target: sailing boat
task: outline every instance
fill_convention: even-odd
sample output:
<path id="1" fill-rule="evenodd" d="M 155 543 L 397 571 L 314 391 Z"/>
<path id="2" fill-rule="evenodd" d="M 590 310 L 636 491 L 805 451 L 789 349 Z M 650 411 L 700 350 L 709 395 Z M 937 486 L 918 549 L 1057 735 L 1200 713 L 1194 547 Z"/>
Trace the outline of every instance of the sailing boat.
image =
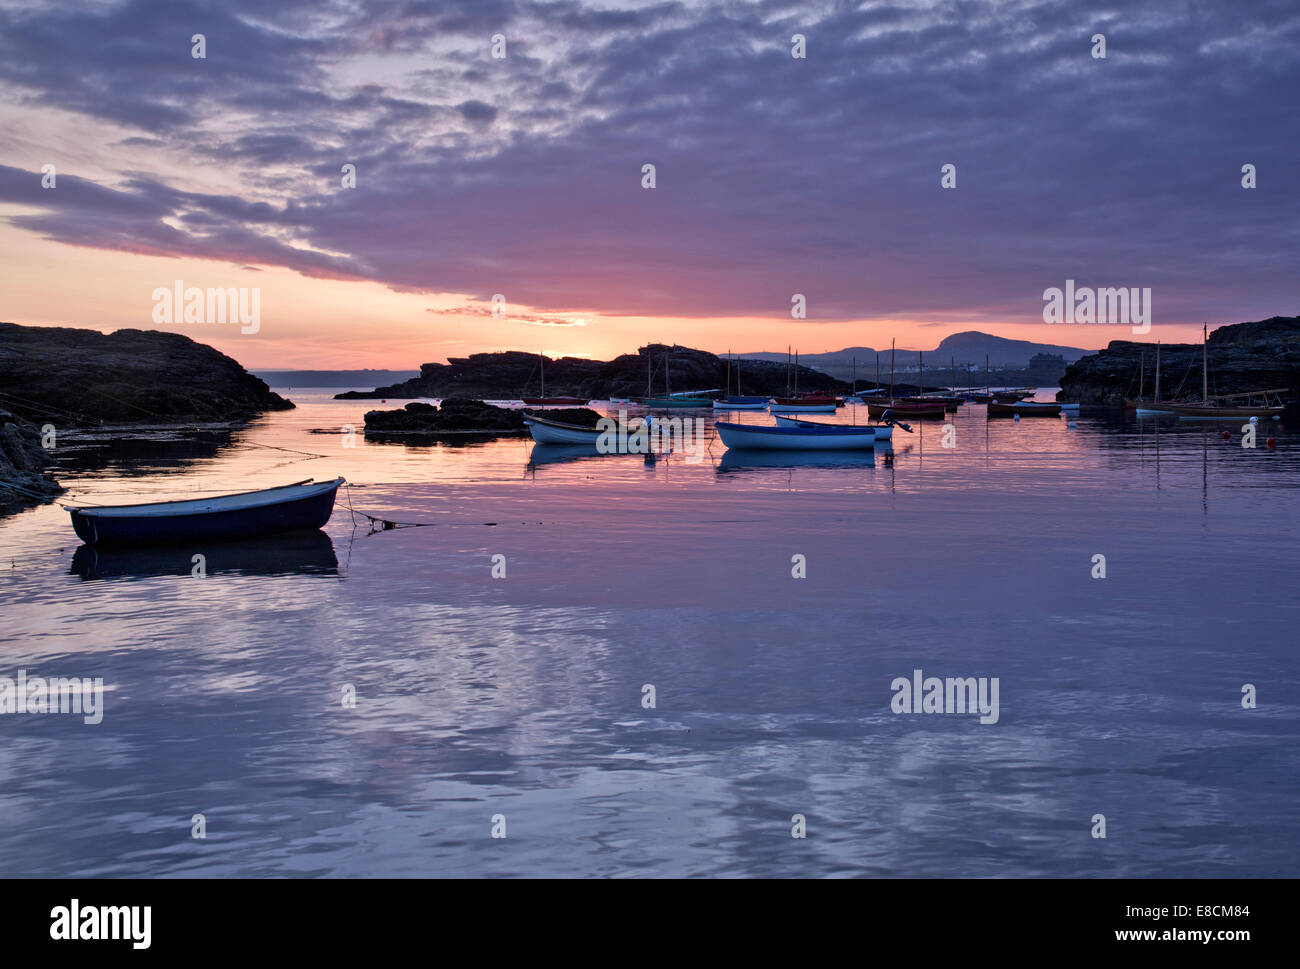
<path id="1" fill-rule="evenodd" d="M 812 392 L 801 395 L 798 392 L 798 352 L 795 350 L 793 371 L 794 379 L 793 391 L 788 391 L 786 397 L 774 397 L 770 412 L 834 413 L 841 402 L 838 397 L 822 393 Z"/>
<path id="2" fill-rule="evenodd" d="M 1150 401 L 1145 399 L 1144 386 L 1144 352 L 1140 362 L 1141 373 L 1139 384 L 1139 397 L 1135 400 L 1125 400 L 1126 410 L 1133 410 L 1136 417 L 1166 416 L 1172 414 L 1173 402 L 1162 402 L 1160 396 L 1160 355 L 1161 347 L 1157 340 L 1156 352 L 1154 395 Z"/>
<path id="3" fill-rule="evenodd" d="M 669 351 L 665 351 L 665 395 L 656 397 L 648 396 L 638 401 L 648 407 L 657 408 L 707 408 L 713 406 L 713 399 L 702 395 L 718 392 L 718 388 L 700 391 L 672 393 L 670 387 L 669 358 Z"/>
<path id="4" fill-rule="evenodd" d="M 891 417 L 921 419 L 943 419 L 945 415 L 945 404 L 924 402 L 896 398 L 894 392 L 895 341 L 891 338 L 890 385 L 888 399 L 872 399 L 867 401 L 869 417 L 880 418 L 887 416 Z"/>
<path id="5" fill-rule="evenodd" d="M 544 355 L 539 351 L 539 364 L 541 380 L 541 392 L 542 396 L 521 398 L 523 404 L 531 406 L 573 406 L 584 405 L 589 402 L 589 398 L 569 397 L 558 396 L 550 397 L 545 397 L 544 370 Z"/>
<path id="6" fill-rule="evenodd" d="M 722 401 L 714 401 L 712 406 L 716 410 L 763 410 L 767 407 L 769 398 L 765 396 L 744 396 L 731 394 L 731 354 L 728 350 L 727 385 L 726 395 Z M 736 359 L 736 391 L 740 391 L 740 360 Z"/>
<path id="7" fill-rule="evenodd" d="M 1233 419 L 1255 417 L 1272 417 L 1277 420 L 1284 409 L 1281 395 L 1288 392 L 1287 388 L 1253 391 L 1211 397 L 1208 392 L 1208 325 L 1203 324 L 1203 393 L 1201 402 L 1170 404 L 1167 409 L 1182 419 Z"/>

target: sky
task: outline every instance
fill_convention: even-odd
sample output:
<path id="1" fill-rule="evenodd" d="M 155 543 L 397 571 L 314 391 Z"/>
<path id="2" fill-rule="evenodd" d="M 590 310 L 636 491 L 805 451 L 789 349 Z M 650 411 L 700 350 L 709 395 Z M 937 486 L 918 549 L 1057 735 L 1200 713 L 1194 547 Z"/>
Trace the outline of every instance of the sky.
<path id="1" fill-rule="evenodd" d="M 949 333 L 977 329 L 1007 337 L 1095 349 L 1114 339 L 1196 340 L 1201 326 L 1300 313 L 1300 5 L 1293 0 L 1209 3 L 1054 0 L 986 3 L 583 2 L 579 0 L 435 2 L 188 0 L 59 3 L 0 0 L 0 319 L 26 324 L 174 330 L 215 346 L 250 367 L 400 368 L 481 351 L 515 349 L 607 359 L 652 341 L 722 352 L 797 349 L 810 354 L 851 346 L 932 348 Z M 1074 286 L 1150 289 L 1151 331 L 1138 337 L 1127 323 L 1044 322 L 1045 291 Z M 256 328 L 213 320 L 157 322 L 158 290 L 185 287 L 257 290 Z M 955 188 L 942 186 L 942 166 L 955 165 Z M 806 317 L 791 317 L 795 293 L 806 299 Z M 1243 188 L 1243 165 L 1254 166 L 1255 188 Z M 355 165 L 355 187 L 344 186 L 343 165 Z"/>

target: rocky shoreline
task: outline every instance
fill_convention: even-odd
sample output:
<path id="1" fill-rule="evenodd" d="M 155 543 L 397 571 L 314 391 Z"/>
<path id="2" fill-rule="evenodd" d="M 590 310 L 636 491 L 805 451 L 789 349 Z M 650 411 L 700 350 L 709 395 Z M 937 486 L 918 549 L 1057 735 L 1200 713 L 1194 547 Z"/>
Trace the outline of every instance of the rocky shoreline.
<path id="1" fill-rule="evenodd" d="M 480 400 L 460 398 L 448 398 L 437 407 L 423 402 L 410 402 L 400 409 L 368 411 L 365 415 L 365 436 L 374 440 L 416 438 L 522 436 L 528 433 L 524 420 L 527 410 L 497 407 Z M 584 408 L 548 409 L 545 413 L 549 419 L 593 427 L 600 416 L 597 412 Z"/>
<path id="2" fill-rule="evenodd" d="M 29 420 L 53 423 L 58 429 L 113 424 L 241 423 L 267 411 L 292 409 L 294 405 L 247 371 L 238 362 L 214 349 L 180 334 L 124 329 L 106 335 L 93 330 L 58 327 L 35 327 L 0 322 L 0 405 Z"/>
<path id="3" fill-rule="evenodd" d="M 568 396 L 592 400 L 646 395 L 648 378 L 652 394 L 664 393 L 666 385 L 674 392 L 726 388 L 727 360 L 698 349 L 652 343 L 608 362 L 569 357 L 545 360 L 545 393 L 552 396 Z M 336 395 L 336 399 L 472 398 L 482 400 L 513 400 L 542 394 L 541 371 L 537 354 L 510 351 L 449 358 L 448 364 L 428 363 L 421 365 L 419 378 L 367 391 L 352 391 Z M 787 376 L 785 363 L 745 360 L 740 370 L 741 388 L 733 393 L 777 395 L 786 393 Z M 799 366 L 797 381 L 799 391 L 847 391 L 847 384 L 815 369 Z"/>
<path id="4" fill-rule="evenodd" d="M 161 429 L 230 429 L 267 411 L 291 409 L 295 406 L 221 352 L 180 334 L 124 329 L 107 334 L 92 330 L 62 327 L 33 327 L 0 321 L 0 479 L 12 487 L 0 487 L 0 515 L 43 502 L 64 490 L 46 470 L 54 464 L 54 455 L 41 445 L 43 437 L 58 442 L 96 440 L 115 444 L 137 435 L 155 435 Z"/>
<path id="5" fill-rule="evenodd" d="M 1209 388 L 1210 395 L 1241 393 L 1256 390 L 1286 389 L 1284 396 L 1293 403 L 1300 394 L 1300 315 L 1227 325 L 1211 331 L 1208 342 Z M 1155 358 L 1156 348 L 1153 342 L 1112 341 L 1105 349 L 1071 364 L 1061 379 L 1057 400 L 1109 406 L 1122 406 L 1126 398 L 1137 398 L 1142 384 L 1148 398 L 1154 394 Z M 1202 344 L 1164 344 L 1160 345 L 1161 391 L 1162 399 L 1199 399 L 1202 394 Z M 1139 368 L 1144 358 L 1145 380 L 1139 382 Z"/>
<path id="6" fill-rule="evenodd" d="M 0 409 L 0 515 L 48 501 L 65 490 L 45 469 L 51 463 L 52 457 L 41 445 L 41 429 L 6 410 Z"/>

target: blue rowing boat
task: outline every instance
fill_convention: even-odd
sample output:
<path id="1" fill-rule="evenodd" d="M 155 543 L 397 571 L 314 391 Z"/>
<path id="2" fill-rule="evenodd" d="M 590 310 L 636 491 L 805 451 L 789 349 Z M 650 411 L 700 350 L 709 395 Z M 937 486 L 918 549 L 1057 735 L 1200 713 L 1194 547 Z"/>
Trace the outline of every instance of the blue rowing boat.
<path id="1" fill-rule="evenodd" d="M 326 482 L 304 481 L 269 489 L 197 499 L 116 506 L 63 505 L 69 512 L 77 535 L 87 544 L 115 544 L 138 545 L 200 541 L 217 541 L 321 528 L 331 517 L 337 490 L 344 481 L 342 477 Z"/>
<path id="2" fill-rule="evenodd" d="M 875 447 L 875 432 L 872 427 L 841 425 L 762 426 L 718 421 L 714 423 L 718 434 L 727 448 L 769 450 L 856 450 L 869 449 Z"/>

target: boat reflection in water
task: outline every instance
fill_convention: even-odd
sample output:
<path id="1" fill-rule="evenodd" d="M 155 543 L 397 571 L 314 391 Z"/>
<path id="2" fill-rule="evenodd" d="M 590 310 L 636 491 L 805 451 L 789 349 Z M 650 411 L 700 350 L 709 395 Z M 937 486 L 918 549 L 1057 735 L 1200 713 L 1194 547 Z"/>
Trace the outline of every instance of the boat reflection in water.
<path id="1" fill-rule="evenodd" d="M 885 446 L 878 446 L 873 450 L 841 451 L 761 450 L 726 450 L 717 464 L 717 473 L 725 473 L 797 468 L 874 468 L 876 464 L 876 452 L 891 454 L 893 450 Z"/>
<path id="2" fill-rule="evenodd" d="M 558 445 L 554 444 L 535 444 L 530 452 L 527 468 L 531 470 L 541 466 L 597 458 L 604 459 L 614 457 L 639 459 L 648 464 L 652 464 L 661 455 L 654 451 L 643 453 L 602 452 L 595 444 Z"/>
<path id="3" fill-rule="evenodd" d="M 220 573 L 250 575 L 338 575 L 338 562 L 332 541 L 324 531 L 312 531 L 228 541 L 193 542 L 184 545 L 130 547 L 81 545 L 74 554 L 69 571 L 85 580 L 165 576 L 190 576 L 194 567 L 193 556 L 198 552 L 204 556 L 204 569 L 207 575 Z"/>

